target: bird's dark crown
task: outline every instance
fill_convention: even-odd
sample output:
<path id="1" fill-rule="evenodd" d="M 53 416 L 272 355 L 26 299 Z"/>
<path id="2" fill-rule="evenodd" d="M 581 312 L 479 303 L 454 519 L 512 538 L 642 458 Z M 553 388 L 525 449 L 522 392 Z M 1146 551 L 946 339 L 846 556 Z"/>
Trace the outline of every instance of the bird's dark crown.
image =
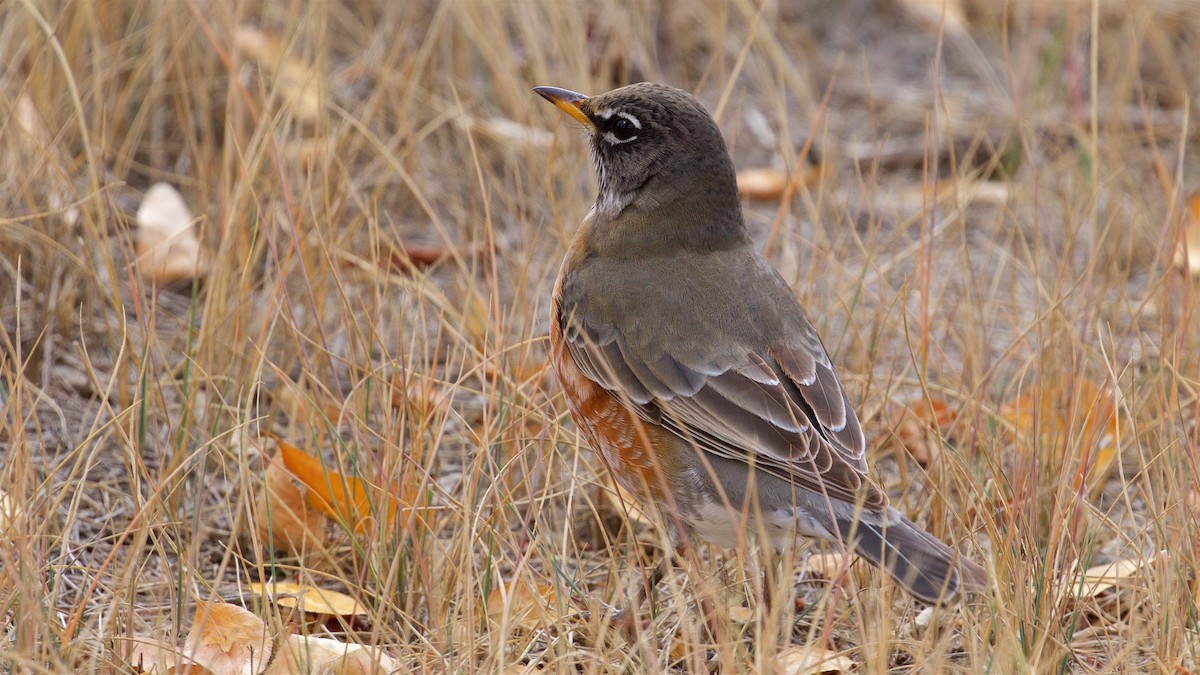
<path id="1" fill-rule="evenodd" d="M 600 184 L 597 210 L 613 215 L 630 206 L 648 208 L 676 199 L 718 195 L 736 200 L 736 186 L 733 168 L 719 127 L 702 105 L 686 91 L 662 84 L 642 82 L 588 98 L 579 103 L 579 109 L 591 122 L 591 149 Z"/>

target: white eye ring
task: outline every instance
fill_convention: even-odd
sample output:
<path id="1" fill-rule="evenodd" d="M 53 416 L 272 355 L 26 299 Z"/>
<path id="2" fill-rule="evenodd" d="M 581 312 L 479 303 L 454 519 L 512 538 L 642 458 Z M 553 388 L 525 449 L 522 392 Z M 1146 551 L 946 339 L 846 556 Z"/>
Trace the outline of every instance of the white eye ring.
<path id="1" fill-rule="evenodd" d="M 625 119 L 629 121 L 633 124 L 636 129 L 641 130 L 642 126 L 639 120 L 633 115 L 624 111 L 620 111 L 616 114 L 620 117 Z"/>
<path id="2" fill-rule="evenodd" d="M 604 140 L 612 145 L 622 144 L 631 142 L 637 139 L 637 134 L 624 139 L 619 139 L 610 131 L 606 131 L 603 135 Z"/>
<path id="3" fill-rule="evenodd" d="M 611 109 L 606 109 L 600 112 L 605 120 L 605 124 L 608 128 L 604 133 L 603 138 L 612 145 L 627 143 L 635 140 L 639 137 L 635 132 L 641 130 L 642 126 L 639 120 L 631 114 L 623 111 L 617 112 L 617 119 L 609 123 L 612 113 Z"/>

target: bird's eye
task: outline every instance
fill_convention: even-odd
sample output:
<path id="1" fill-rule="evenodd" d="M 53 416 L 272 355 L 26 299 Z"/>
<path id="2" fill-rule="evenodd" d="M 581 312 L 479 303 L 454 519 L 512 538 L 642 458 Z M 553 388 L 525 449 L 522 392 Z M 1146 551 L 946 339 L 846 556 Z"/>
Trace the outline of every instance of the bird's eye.
<path id="1" fill-rule="evenodd" d="M 636 135 L 638 128 L 634 122 L 626 117 L 622 116 L 616 118 L 613 122 L 611 128 L 611 132 L 616 139 L 621 142 L 630 140 Z"/>

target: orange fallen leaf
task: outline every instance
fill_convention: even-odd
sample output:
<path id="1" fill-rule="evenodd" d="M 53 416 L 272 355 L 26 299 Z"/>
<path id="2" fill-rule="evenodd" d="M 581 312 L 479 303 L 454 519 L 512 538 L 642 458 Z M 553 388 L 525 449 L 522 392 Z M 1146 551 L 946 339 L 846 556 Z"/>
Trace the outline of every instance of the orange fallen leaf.
<path id="1" fill-rule="evenodd" d="M 1200 277 L 1200 189 L 1188 197 L 1183 220 L 1182 235 L 1178 241 L 1174 257 L 1174 263 L 1177 267 L 1193 276 Z"/>
<path id="2" fill-rule="evenodd" d="M 250 592 L 270 598 L 280 607 L 295 609 L 306 613 L 348 617 L 369 615 L 369 609 L 359 603 L 353 598 L 343 593 L 327 589 L 323 589 L 291 582 L 268 582 L 266 583 L 253 583 L 246 585 Z"/>
<path id="3" fill-rule="evenodd" d="M 508 617 L 509 624 L 532 630 L 541 625 L 548 609 L 553 607 L 556 592 L 553 586 L 543 583 L 535 584 L 526 580 L 519 580 L 492 588 L 487 597 L 487 616 L 492 622 L 498 624 Z"/>
<path id="4" fill-rule="evenodd" d="M 1093 499 L 1103 487 L 1119 456 L 1116 404 L 1110 389 L 1100 387 L 1083 377 L 1062 378 L 1062 384 L 1040 384 L 1025 389 L 1018 397 L 1003 408 L 1001 416 L 1009 424 L 1018 452 L 1036 453 L 1039 459 L 1039 470 L 1050 476 L 1057 476 L 1070 471 L 1072 489 L 1083 490 Z"/>
<path id="5" fill-rule="evenodd" d="M 320 459 L 278 439 L 275 439 L 283 462 L 288 471 L 299 479 L 308 489 L 307 496 L 309 501 L 337 521 L 350 524 L 359 532 L 369 530 L 378 513 L 382 512 L 389 524 L 395 522 L 396 504 L 394 500 L 388 499 L 385 504 L 373 503 L 372 497 L 365 482 L 355 476 L 345 476 L 329 469 Z"/>
<path id="6" fill-rule="evenodd" d="M 245 609 L 228 603 L 218 602 L 210 603 L 197 601 L 197 615 L 185 642 L 183 652 L 192 662 L 222 675 L 255 675 L 261 672 L 271 660 L 274 648 L 270 633 L 262 619 Z"/>
<path id="7" fill-rule="evenodd" d="M 935 397 L 927 399 L 923 398 L 906 404 L 895 418 L 892 425 L 896 437 L 901 445 L 918 464 L 927 468 L 932 464 L 941 448 L 942 435 L 957 421 L 957 412 L 944 400 Z"/>
<path id="8" fill-rule="evenodd" d="M 286 377 L 281 376 L 276 387 L 270 393 L 292 423 L 311 421 L 319 428 L 324 428 L 327 424 L 336 423 L 341 418 L 343 405 L 326 394 L 297 383 Z"/>
<path id="9" fill-rule="evenodd" d="M 318 509 L 306 500 L 303 490 L 293 482 L 294 477 L 287 469 L 282 457 L 275 455 L 266 468 L 263 489 L 260 493 L 255 512 L 255 524 L 261 537 L 269 546 L 286 551 L 290 555 L 298 557 L 319 550 L 324 546 L 326 535 L 324 519 Z"/>
<path id="10" fill-rule="evenodd" d="M 184 279 L 202 277 L 207 273 L 207 263 L 203 256 L 199 241 L 195 233 L 194 220 L 181 195 L 167 183 L 157 183 L 148 190 L 137 212 L 136 265 L 142 277 L 161 285 Z"/>
<path id="11" fill-rule="evenodd" d="M 398 671 L 399 664 L 379 648 L 343 642 L 334 639 L 299 635 L 290 635 L 281 642 L 278 657 L 262 675 L 306 675 L 316 673 L 327 675 L 386 675 Z"/>

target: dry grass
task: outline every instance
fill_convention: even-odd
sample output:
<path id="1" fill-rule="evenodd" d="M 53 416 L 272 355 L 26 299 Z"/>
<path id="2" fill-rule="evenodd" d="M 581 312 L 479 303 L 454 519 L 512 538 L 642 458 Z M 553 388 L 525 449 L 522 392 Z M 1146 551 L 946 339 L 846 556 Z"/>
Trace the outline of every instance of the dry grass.
<path id="1" fill-rule="evenodd" d="M 0 671 L 120 672 L 119 645 L 134 635 L 186 634 L 197 600 L 247 603 L 245 584 L 274 576 L 343 589 L 370 607 L 368 617 L 323 628 L 349 641 L 381 646 L 411 672 L 768 671 L 786 644 L 822 644 L 851 658 L 860 672 L 1195 672 L 1200 666 L 1200 429 L 1200 288 L 1170 266 L 1184 195 L 1196 181 L 1199 12 L 1185 2 L 965 2 L 971 37 L 912 20 L 893 2 L 536 2 L 244 3 L 18 0 L 0 5 L 0 397 L 0 487 L 12 506 L 0 515 Z M 767 589 L 759 556 L 712 550 L 666 580 L 651 629 L 631 644 L 605 620 L 599 601 L 626 605 L 663 549 L 653 524 L 628 522 L 597 492 L 605 477 L 579 442 L 551 377 L 541 370 L 552 274 L 593 190 L 582 138 L 528 88 L 547 83 L 595 93 L 639 78 L 691 88 L 718 114 L 739 167 L 790 167 L 809 139 L 827 174 L 783 203 L 748 204 L 749 221 L 822 330 L 878 451 L 872 460 L 898 507 L 993 571 L 993 593 L 918 626 L 916 605 L 860 564 L 835 594 L 797 561 Z M 359 532 L 347 526 L 301 561 L 268 551 L 256 527 L 268 431 L 325 458 L 340 471 L 362 476 L 379 504 L 398 488 L 429 511 Z M 1115 390 L 1118 461 L 1096 496 L 1071 487 L 1087 433 L 1014 442 L 1001 409 L 1034 385 L 1068 390 L 1081 378 Z M 136 273 L 133 215 L 145 189 L 161 180 L 177 186 L 196 215 L 209 270 L 201 282 L 157 286 Z M 923 396 L 947 402 L 960 413 L 928 472 L 890 450 L 896 407 Z M 1119 557 L 1151 561 L 1112 592 L 1091 598 L 1076 572 Z M 400 242 L 436 245 L 451 256 L 412 273 L 386 263 Z M 250 58 L 237 36 L 243 26 L 280 38 L 278 57 Z M 33 103 L 47 133 L 29 135 L 17 120 L 21 96 Z M 719 641 L 706 635 L 699 602 L 714 606 Z M 974 178 L 993 178 L 991 197 L 970 194 Z M 270 606 L 255 610 L 276 626 L 289 619 Z"/>

